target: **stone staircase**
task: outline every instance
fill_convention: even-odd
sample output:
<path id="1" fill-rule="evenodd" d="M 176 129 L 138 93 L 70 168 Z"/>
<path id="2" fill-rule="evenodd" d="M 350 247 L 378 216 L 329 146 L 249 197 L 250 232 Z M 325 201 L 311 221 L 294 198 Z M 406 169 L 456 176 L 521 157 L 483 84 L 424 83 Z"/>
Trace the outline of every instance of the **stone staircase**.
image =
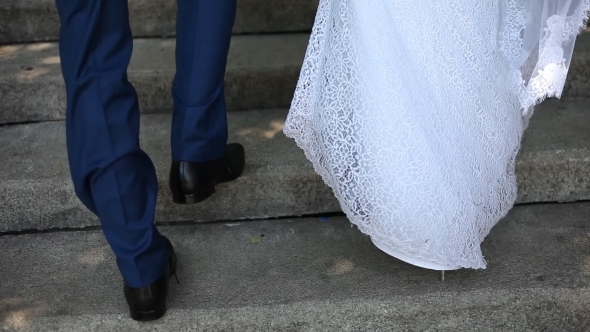
<path id="1" fill-rule="evenodd" d="M 579 36 L 563 100 L 549 100 L 539 106 L 524 139 L 517 165 L 519 181 L 519 203 L 540 203 L 517 207 L 494 231 L 483 247 L 490 264 L 487 271 L 455 271 L 448 283 L 437 283 L 435 274 L 398 262 L 376 251 L 365 238 L 339 217 L 317 220 L 317 216 L 340 212 L 338 203 L 293 142 L 282 135 L 282 127 L 296 83 L 318 0 L 238 0 L 238 12 L 225 80 L 230 122 L 230 140 L 243 143 L 247 150 L 247 168 L 243 177 L 230 185 L 221 185 L 216 196 L 202 204 L 181 207 L 171 203 L 167 184 L 171 102 L 169 91 L 174 69 L 174 34 L 175 0 L 128 0 L 136 46 L 128 75 L 138 91 L 143 114 L 141 144 L 156 163 L 161 188 L 156 219 L 178 247 L 181 257 L 181 285 L 173 292 L 170 315 L 164 322 L 145 326 L 126 320 L 114 259 L 96 226 L 100 223 L 76 200 L 70 180 L 65 145 L 64 115 L 65 96 L 57 49 L 58 22 L 53 0 L 1 0 L 0 9 L 0 59 L 0 268 L 0 331 L 340 331 L 345 330 L 390 331 L 472 331 L 475 325 L 482 331 L 590 331 L 588 279 L 590 275 L 590 245 L 587 233 L 590 217 L 590 205 L 581 201 L 590 199 L 590 32 Z M 237 221 L 275 218 L 283 220 L 247 222 Z"/>

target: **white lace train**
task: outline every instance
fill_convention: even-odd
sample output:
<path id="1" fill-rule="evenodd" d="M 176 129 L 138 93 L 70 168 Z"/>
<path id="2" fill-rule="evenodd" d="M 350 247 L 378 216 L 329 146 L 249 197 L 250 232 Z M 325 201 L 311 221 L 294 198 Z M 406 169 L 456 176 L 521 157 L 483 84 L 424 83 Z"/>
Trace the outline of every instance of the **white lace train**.
<path id="1" fill-rule="evenodd" d="M 590 0 L 511 0 L 489 1 L 457 0 L 449 1 L 387 0 L 321 0 L 299 81 L 285 128 L 286 135 L 295 139 L 324 180 L 333 190 L 347 216 L 380 247 L 406 257 L 408 262 L 427 268 L 431 265 L 452 268 L 486 268 L 480 245 L 491 229 L 513 206 L 516 196 L 515 160 L 523 133 L 534 106 L 548 96 L 560 97 L 570 63 L 576 35 L 586 24 Z"/>

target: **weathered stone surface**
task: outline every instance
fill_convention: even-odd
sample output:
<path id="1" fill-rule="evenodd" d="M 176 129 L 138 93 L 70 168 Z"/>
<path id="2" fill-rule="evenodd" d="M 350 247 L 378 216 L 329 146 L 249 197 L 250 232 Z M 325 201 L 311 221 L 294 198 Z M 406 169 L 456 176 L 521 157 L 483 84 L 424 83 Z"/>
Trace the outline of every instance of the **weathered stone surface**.
<path id="1" fill-rule="evenodd" d="M 309 36 L 304 34 L 292 35 L 236 36 L 232 41 L 225 80 L 227 101 L 229 110 L 243 110 L 273 108 L 284 108 L 290 105 Z M 57 44 L 52 43 L 29 44 L 0 46 L 0 123 L 58 120 L 65 117 L 65 93 L 58 54 Z M 137 39 L 135 43 L 133 56 L 128 73 L 139 95 L 140 105 L 144 112 L 169 112 L 172 107 L 170 89 L 175 70 L 174 51 L 175 39 Z"/>
<path id="2" fill-rule="evenodd" d="M 232 43 L 225 83 L 229 110 L 242 110 L 289 107 L 297 81 L 309 36 L 305 34 L 292 34 L 288 35 L 235 36 Z M 0 123 L 57 120 L 65 118 L 65 95 L 56 44 L 50 43 L 36 43 L 38 44 L 0 46 Z M 168 112 L 171 108 L 170 86 L 175 72 L 174 55 L 175 40 L 171 39 L 137 39 L 135 43 L 135 52 L 129 68 L 129 76 L 138 92 L 142 109 L 145 113 Z M 584 34 L 579 40 L 563 97 L 590 97 L 590 34 Z"/>
<path id="3" fill-rule="evenodd" d="M 204 221 L 287 216 L 340 210 L 330 191 L 324 185 L 305 160 L 301 151 L 281 133 L 286 112 L 282 110 L 276 111 L 267 110 L 263 111 L 238 112 L 230 113 L 230 141 L 238 141 L 244 144 L 247 151 L 247 168 L 243 177 L 236 182 L 219 186 L 217 194 L 211 199 L 201 204 L 186 206 L 172 204 L 167 182 L 170 159 L 169 153 L 170 115 L 147 115 L 143 117 L 142 136 L 142 146 L 149 153 L 157 168 L 160 181 L 160 192 L 157 215 L 157 221 L 172 221 L 189 220 Z M 77 227 L 98 224 L 94 217 L 79 203 L 74 194 L 70 179 L 65 144 L 65 131 L 63 122 L 52 122 L 0 128 L 0 155 L 6 162 L 0 163 L 0 231 L 34 228 Z"/>
<path id="4" fill-rule="evenodd" d="M 230 140 L 245 143 L 248 159 L 245 175 L 236 182 L 220 186 L 217 194 L 205 203 L 188 206 L 171 204 L 167 181 L 169 162 L 170 115 L 147 115 L 143 116 L 142 145 L 155 162 L 160 180 L 160 193 L 156 221 L 207 221 L 291 216 L 339 211 L 339 206 L 331 193 L 293 142 L 285 137 L 281 131 L 286 114 L 284 110 L 266 111 L 230 112 Z M 28 229 L 41 229 L 98 225 L 97 220 L 76 200 L 70 180 L 65 145 L 64 123 L 60 122 L 45 123 L 0 127 L 0 156 L 4 161 L 0 166 L 0 232 Z M 590 113 L 587 109 L 588 98 L 565 102 L 549 101 L 540 106 L 527 131 L 517 163 L 517 172 L 519 180 L 519 202 L 538 202 L 571 201 L 590 199 Z"/>
<path id="5" fill-rule="evenodd" d="M 539 106 L 531 121 L 523 139 L 521 152 L 517 161 L 517 172 L 519 184 L 519 197 L 518 202 L 523 203 L 554 201 L 560 202 L 590 199 L 590 99 L 582 99 L 571 99 L 567 101 L 549 100 Z"/>
<path id="6" fill-rule="evenodd" d="M 238 0 L 237 13 L 234 29 L 234 34 L 267 33 L 296 32 L 310 32 L 319 0 Z M 10 43 L 44 41 L 57 41 L 60 26 L 54 0 L 1 0 L 0 5 L 0 43 Z M 130 23 L 135 37 L 163 37 L 175 35 L 176 1 L 172 0 L 129 0 Z"/>
<path id="7" fill-rule="evenodd" d="M 590 294 L 588 286 L 590 274 L 590 243 L 587 233 L 590 226 L 590 206 L 585 204 L 518 206 L 494 228 L 482 246 L 488 265 L 487 270 L 461 270 L 446 273 L 446 282 L 439 282 L 439 272 L 420 269 L 391 258 L 374 247 L 368 238 L 342 218 L 330 218 L 326 223 L 317 219 L 211 224 L 160 228 L 174 243 L 179 256 L 179 285 L 172 283 L 168 314 L 162 321 L 141 325 L 129 319 L 121 291 L 121 281 L 110 248 L 99 231 L 58 233 L 0 237 L 0 295 L 0 331 L 122 331 L 453 331 L 556 331 L 565 332 L 590 330 Z"/>
<path id="8" fill-rule="evenodd" d="M 575 51 L 572 60 L 565 87 L 564 88 L 564 97 L 572 96 L 576 97 L 585 96 L 590 96 L 590 29 L 588 29 L 580 35 L 576 41 Z"/>

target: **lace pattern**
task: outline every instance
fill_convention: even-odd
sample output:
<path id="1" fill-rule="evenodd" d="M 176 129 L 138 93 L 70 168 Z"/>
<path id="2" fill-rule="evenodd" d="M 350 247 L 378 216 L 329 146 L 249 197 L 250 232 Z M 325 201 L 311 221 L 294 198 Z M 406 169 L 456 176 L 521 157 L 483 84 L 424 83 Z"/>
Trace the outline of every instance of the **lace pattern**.
<path id="1" fill-rule="evenodd" d="M 527 121 L 532 115 L 533 107 L 548 97 L 555 97 L 560 98 L 565 84 L 575 42 L 575 38 L 587 25 L 588 15 L 590 11 L 590 2 L 585 0 L 572 1 L 560 0 L 546 1 L 512 0 L 504 0 L 505 10 L 506 15 L 503 19 L 503 28 L 499 42 L 501 51 L 509 61 L 514 71 L 513 75 L 515 88 L 518 92 L 524 115 Z M 529 39 L 526 43 L 529 47 L 525 47 L 525 39 Z"/>
<path id="2" fill-rule="evenodd" d="M 586 23 L 590 0 L 563 0 L 581 2 L 576 8 L 569 6 L 562 16 L 555 5 L 562 0 L 526 0 L 432 2 L 409 0 L 321 0 L 284 133 L 296 141 L 323 179 L 333 190 L 347 216 L 363 232 L 407 255 L 440 264 L 470 268 L 486 268 L 480 245 L 491 229 L 512 207 L 516 198 L 515 162 L 523 132 L 534 105 L 547 96 L 559 96 L 565 82 L 575 35 Z M 543 38 L 531 39 L 530 30 L 543 26 Z M 546 6 L 539 16 L 530 6 L 544 1 Z M 556 14 L 546 18 L 542 15 L 552 12 Z"/>

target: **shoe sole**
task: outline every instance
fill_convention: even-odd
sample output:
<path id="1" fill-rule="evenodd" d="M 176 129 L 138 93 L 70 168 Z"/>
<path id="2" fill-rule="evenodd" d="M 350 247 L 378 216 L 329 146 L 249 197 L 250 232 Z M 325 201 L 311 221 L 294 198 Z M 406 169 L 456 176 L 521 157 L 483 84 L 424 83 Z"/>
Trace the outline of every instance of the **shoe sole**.
<path id="1" fill-rule="evenodd" d="M 215 185 L 195 194 L 185 194 L 177 195 L 173 194 L 172 201 L 177 204 L 184 205 L 193 204 L 198 203 L 204 201 L 213 195 L 216 191 Z"/>
<path id="2" fill-rule="evenodd" d="M 167 310 L 166 304 L 165 303 L 156 309 L 151 311 L 130 311 L 130 315 L 133 320 L 143 322 L 155 321 L 161 318 L 166 314 Z"/>

